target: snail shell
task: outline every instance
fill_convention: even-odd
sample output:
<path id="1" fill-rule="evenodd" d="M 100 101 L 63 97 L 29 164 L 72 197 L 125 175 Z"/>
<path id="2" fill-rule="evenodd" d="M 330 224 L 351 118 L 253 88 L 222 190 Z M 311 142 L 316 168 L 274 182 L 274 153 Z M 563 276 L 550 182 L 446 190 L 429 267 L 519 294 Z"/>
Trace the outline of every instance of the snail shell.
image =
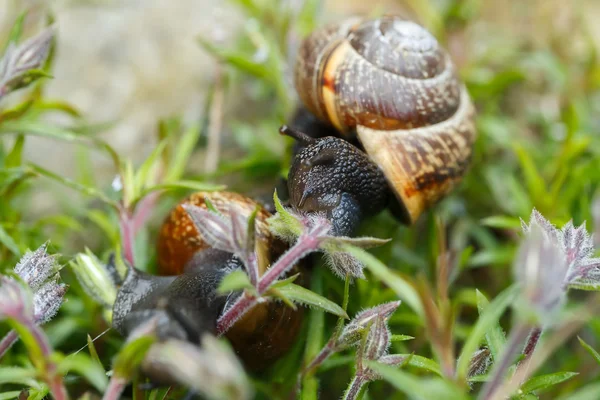
<path id="1" fill-rule="evenodd" d="M 287 351 L 293 343 L 301 325 L 303 313 L 301 306 L 295 311 L 281 302 L 272 301 L 259 304 L 242 317 L 226 334 L 236 352 L 248 367 L 261 370 Z M 221 214 L 227 214 L 232 204 L 236 205 L 246 216 L 250 216 L 258 204 L 251 199 L 234 192 L 197 192 L 180 202 L 166 218 L 159 232 L 157 251 L 159 275 L 180 275 L 196 254 L 211 247 L 204 240 L 183 207 L 184 204 L 196 206 L 207 209 L 206 198 Z M 266 221 L 272 214 L 260 207 L 256 217 L 256 238 L 255 242 L 260 274 L 264 273 L 272 261 L 276 260 L 286 250 L 286 245 L 269 232 Z M 305 271 L 295 283 L 302 284 L 306 275 Z M 298 273 L 298 269 L 291 273 Z"/>
<path id="2" fill-rule="evenodd" d="M 448 193 L 461 178 L 469 163 L 476 134 L 474 122 L 474 108 L 463 84 L 459 81 L 455 68 L 448 55 L 430 33 L 418 24 L 395 17 L 384 17 L 379 19 L 367 21 L 355 19 L 314 32 L 304 40 L 300 47 L 294 75 L 296 88 L 304 105 L 320 119 L 333 125 L 344 135 L 356 133 L 366 152 L 381 168 L 395 194 L 404 206 L 409 222 L 414 222 L 422 212 Z"/>

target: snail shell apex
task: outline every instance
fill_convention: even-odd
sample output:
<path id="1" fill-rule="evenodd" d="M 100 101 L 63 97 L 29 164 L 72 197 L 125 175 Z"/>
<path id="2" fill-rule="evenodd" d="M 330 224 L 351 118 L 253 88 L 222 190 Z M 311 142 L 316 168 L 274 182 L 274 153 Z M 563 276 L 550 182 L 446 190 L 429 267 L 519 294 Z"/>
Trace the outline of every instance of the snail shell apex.
<path id="1" fill-rule="evenodd" d="M 404 206 L 409 222 L 414 222 L 422 212 L 446 194 L 463 175 L 469 163 L 472 145 L 475 139 L 474 110 L 466 89 L 459 79 L 449 56 L 430 33 L 418 24 L 395 17 L 385 17 L 375 20 L 352 19 L 336 26 L 328 26 L 309 35 L 300 46 L 294 75 L 296 88 L 304 105 L 320 119 L 333 125 L 346 136 L 356 133 L 367 153 L 382 169 L 394 192 Z"/>

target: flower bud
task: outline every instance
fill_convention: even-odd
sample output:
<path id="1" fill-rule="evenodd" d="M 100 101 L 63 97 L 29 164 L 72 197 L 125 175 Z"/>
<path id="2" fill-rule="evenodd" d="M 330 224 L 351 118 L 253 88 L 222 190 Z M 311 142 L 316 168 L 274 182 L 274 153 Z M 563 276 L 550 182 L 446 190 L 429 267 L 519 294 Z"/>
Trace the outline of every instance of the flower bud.
<path id="1" fill-rule="evenodd" d="M 44 324 L 51 320 L 57 313 L 62 303 L 64 296 L 67 292 L 68 286 L 64 284 L 59 284 L 54 279 L 46 283 L 34 293 L 33 302 L 35 323 Z"/>
<path id="2" fill-rule="evenodd" d="M 46 243 L 33 252 L 29 251 L 24 255 L 14 268 L 15 273 L 19 275 L 28 286 L 34 291 L 40 287 L 52 276 L 57 272 L 56 263 L 56 257 L 53 255 L 49 255 L 46 251 L 48 243 Z"/>
<path id="3" fill-rule="evenodd" d="M 88 249 L 85 253 L 79 253 L 70 264 L 72 269 L 75 273 L 80 283 L 88 295 L 105 307 L 110 308 L 113 306 L 117 295 L 117 290 L 110 274 L 105 265 L 92 253 Z"/>
<path id="4" fill-rule="evenodd" d="M 376 306 L 360 312 L 345 326 L 336 343 L 335 347 L 340 350 L 349 347 L 356 345 L 360 341 L 362 333 L 376 318 L 381 317 L 384 321 L 397 309 L 401 302 L 399 301 L 393 301 Z"/>
<path id="5" fill-rule="evenodd" d="M 152 377 L 156 377 L 165 382 L 176 382 L 194 389 L 209 399 L 250 399 L 252 394 L 251 387 L 241 365 L 232 351 L 226 346 L 211 335 L 205 334 L 202 340 L 202 345 L 198 347 L 188 342 L 171 339 L 161 343 L 154 344 L 149 350 L 143 363 L 144 372 Z"/>
<path id="6" fill-rule="evenodd" d="M 368 360 L 377 360 L 387 353 L 390 343 L 390 333 L 384 318 L 383 316 L 378 316 L 371 327 L 367 336 L 363 353 L 363 357 Z"/>

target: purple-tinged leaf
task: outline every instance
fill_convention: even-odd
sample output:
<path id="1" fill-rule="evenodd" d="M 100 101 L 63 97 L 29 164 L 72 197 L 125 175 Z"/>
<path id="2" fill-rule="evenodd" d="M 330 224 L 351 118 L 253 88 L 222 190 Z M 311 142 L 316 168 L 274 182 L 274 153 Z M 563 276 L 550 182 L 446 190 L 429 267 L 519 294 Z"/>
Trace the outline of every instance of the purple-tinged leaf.
<path id="1" fill-rule="evenodd" d="M 490 349 L 485 347 L 476 351 L 471 358 L 467 374 L 467 377 L 470 378 L 476 376 L 485 374 L 490 366 L 492 362 L 492 355 Z"/>
<path id="2" fill-rule="evenodd" d="M 387 354 L 379 358 L 377 361 L 383 364 L 391 366 L 398 366 L 402 364 L 407 363 L 409 362 L 412 355 Z"/>
<path id="3" fill-rule="evenodd" d="M 390 333 L 385 320 L 384 316 L 378 316 L 368 332 L 363 353 L 364 358 L 368 360 L 377 360 L 388 352 L 390 341 Z"/>
<path id="4" fill-rule="evenodd" d="M 224 218 L 200 207 L 185 204 L 183 207 L 187 212 L 203 238 L 210 246 L 216 249 L 232 253 L 235 253 L 235 248 L 232 242 L 232 226 L 226 222 Z"/>

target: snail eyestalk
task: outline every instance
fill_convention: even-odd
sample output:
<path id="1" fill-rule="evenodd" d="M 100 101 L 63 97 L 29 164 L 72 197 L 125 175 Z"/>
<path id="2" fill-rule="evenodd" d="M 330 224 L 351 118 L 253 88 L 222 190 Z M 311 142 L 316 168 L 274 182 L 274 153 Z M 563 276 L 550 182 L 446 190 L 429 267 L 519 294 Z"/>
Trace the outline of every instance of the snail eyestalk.
<path id="1" fill-rule="evenodd" d="M 305 133 L 295 129 L 291 128 L 286 125 L 282 125 L 279 130 L 280 134 L 291 137 L 303 144 L 307 145 L 315 142 L 316 139 L 311 137 Z"/>

